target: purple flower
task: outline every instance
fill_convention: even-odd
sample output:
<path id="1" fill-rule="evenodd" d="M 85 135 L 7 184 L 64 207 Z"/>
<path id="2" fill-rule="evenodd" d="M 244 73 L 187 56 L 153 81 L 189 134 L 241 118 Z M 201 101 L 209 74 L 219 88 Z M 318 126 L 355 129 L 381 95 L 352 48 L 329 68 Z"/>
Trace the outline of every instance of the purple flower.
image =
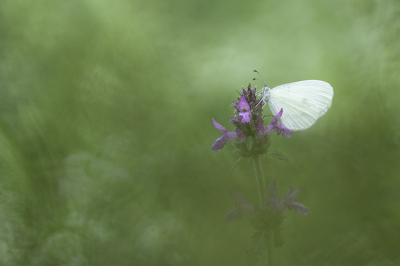
<path id="1" fill-rule="evenodd" d="M 236 129 L 236 131 L 237 139 L 242 143 L 247 140 L 246 136 L 239 130 L 241 129 Z"/>
<path id="2" fill-rule="evenodd" d="M 267 133 L 266 130 L 263 125 L 263 120 L 262 116 L 260 116 L 258 122 L 258 123 L 255 134 L 256 136 L 256 137 L 260 138 L 261 137 Z"/>
<path id="3" fill-rule="evenodd" d="M 289 190 L 286 194 L 281 207 L 284 211 L 293 209 L 298 213 L 304 215 L 308 214 L 310 211 L 310 209 L 302 204 L 297 202 L 295 202 L 296 198 L 300 192 L 300 186 L 298 186 L 298 187 L 294 193 L 292 195 L 293 190 L 291 186 L 291 184 Z"/>
<path id="4" fill-rule="evenodd" d="M 256 87 L 252 91 L 250 83 L 246 91 L 243 87 L 237 102 L 233 100 L 233 106 L 235 115 L 231 117 L 231 121 L 234 126 L 234 130 L 231 132 L 227 130 L 219 124 L 213 119 L 213 123 L 214 127 L 221 131 L 223 135 L 215 141 L 211 148 L 216 152 L 220 151 L 228 141 L 234 141 L 235 150 L 234 152 L 239 154 L 243 157 L 247 158 L 258 155 L 265 154 L 270 146 L 269 135 L 277 130 L 278 135 L 282 134 L 285 137 L 291 137 L 294 133 L 284 126 L 277 123 L 282 114 L 283 110 L 281 110 L 265 128 L 263 124 L 264 120 L 262 107 L 263 99 L 257 99 Z"/>
<path id="5" fill-rule="evenodd" d="M 223 134 L 220 138 L 219 137 L 211 147 L 212 150 L 216 152 L 220 151 L 227 142 L 228 141 L 232 141 L 236 139 L 237 138 L 237 134 L 233 132 L 231 132 L 226 129 L 218 123 L 212 118 L 212 122 L 215 128 L 222 132 Z"/>
<path id="6" fill-rule="evenodd" d="M 294 209 L 298 213 L 304 215 L 308 214 L 310 211 L 310 209 L 304 205 L 295 201 L 297 196 L 300 192 L 300 187 L 299 185 L 294 194 L 291 185 L 283 200 L 279 202 L 278 191 L 278 185 L 276 181 L 277 180 L 273 180 L 267 188 L 266 191 L 265 205 L 276 211 L 288 211 Z"/>
<path id="7" fill-rule="evenodd" d="M 242 219 L 243 215 L 249 214 L 250 213 L 254 211 L 254 209 L 253 205 L 249 204 L 242 194 L 239 191 L 235 194 L 230 193 L 232 198 L 235 202 L 236 206 L 237 207 L 228 212 L 228 213 L 224 218 L 225 222 L 229 223 L 235 220 L 239 220 Z"/>
<path id="8" fill-rule="evenodd" d="M 235 117 L 231 116 L 231 122 L 236 126 L 240 124 L 240 123 Z"/>
<path id="9" fill-rule="evenodd" d="M 250 106 L 246 100 L 244 96 L 240 96 L 242 97 L 239 99 L 238 107 L 239 111 L 239 121 L 243 123 L 249 123 L 251 120 L 251 115 Z"/>
<path id="10" fill-rule="evenodd" d="M 235 201 L 236 207 L 228 212 L 228 213 L 224 218 L 225 222 L 229 223 L 235 220 L 240 220 L 245 215 L 254 213 L 256 215 L 262 213 L 268 214 L 263 218 L 263 215 L 255 219 L 262 219 L 272 217 L 272 213 L 276 212 L 280 212 L 289 211 L 293 209 L 299 214 L 305 215 L 309 213 L 310 209 L 304 205 L 300 203 L 296 202 L 296 198 L 300 192 L 300 185 L 296 190 L 294 194 L 291 185 L 283 200 L 280 202 L 278 194 L 279 189 L 276 180 L 273 180 L 267 188 L 265 200 L 261 208 L 257 205 L 249 204 L 243 195 L 239 191 L 235 194 L 231 193 L 231 198 Z"/>
<path id="11" fill-rule="evenodd" d="M 277 113 L 270 123 L 266 127 L 264 132 L 268 132 L 269 134 L 275 132 L 276 130 L 278 135 L 280 135 L 282 132 L 282 136 L 285 137 L 289 138 L 290 137 L 293 135 L 293 131 L 282 125 L 277 124 L 277 123 L 279 119 L 282 115 L 283 111 L 283 109 L 281 109 L 280 112 Z"/>

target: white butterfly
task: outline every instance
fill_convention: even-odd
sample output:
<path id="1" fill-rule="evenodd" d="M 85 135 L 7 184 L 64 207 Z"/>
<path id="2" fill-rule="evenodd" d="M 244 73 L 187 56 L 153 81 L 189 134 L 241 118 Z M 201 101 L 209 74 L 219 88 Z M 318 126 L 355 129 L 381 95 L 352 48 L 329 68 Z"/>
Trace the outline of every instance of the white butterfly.
<path id="1" fill-rule="evenodd" d="M 270 90 L 264 79 L 265 84 L 260 93 L 265 105 L 267 102 L 274 116 L 283 108 L 283 113 L 279 120 L 280 123 L 291 130 L 298 131 L 307 129 L 315 123 L 317 119 L 324 115 L 331 106 L 334 93 L 331 85 L 326 82 L 317 80 L 310 80 L 302 81 L 281 85 Z"/>

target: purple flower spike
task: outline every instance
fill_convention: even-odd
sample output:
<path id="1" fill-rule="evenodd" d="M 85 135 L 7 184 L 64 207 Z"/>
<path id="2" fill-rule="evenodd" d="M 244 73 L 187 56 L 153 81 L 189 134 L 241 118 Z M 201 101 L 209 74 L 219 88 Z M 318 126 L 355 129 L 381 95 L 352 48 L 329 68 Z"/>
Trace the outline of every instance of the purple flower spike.
<path id="1" fill-rule="evenodd" d="M 229 131 L 222 126 L 218 123 L 212 118 L 212 122 L 215 128 L 222 132 L 223 134 L 220 138 L 219 137 L 211 147 L 212 150 L 216 152 L 220 151 L 228 141 L 232 141 L 236 139 L 237 137 L 236 133 L 232 132 Z"/>
<path id="2" fill-rule="evenodd" d="M 285 137 L 289 138 L 293 135 L 293 131 L 282 125 L 277 124 L 277 123 L 279 119 L 282 115 L 283 111 L 283 109 L 281 109 L 280 112 L 278 112 L 272 120 L 270 124 L 269 123 L 265 129 L 266 132 L 271 133 L 272 133 L 276 131 L 279 136 L 282 132 L 282 136 Z"/>
<path id="3" fill-rule="evenodd" d="M 251 120 L 251 115 L 250 106 L 246 100 L 244 96 L 242 96 L 239 100 L 239 105 L 238 103 L 239 111 L 239 121 L 243 123 L 249 123 Z"/>
<path id="4" fill-rule="evenodd" d="M 281 135 L 288 138 L 292 136 L 293 132 L 278 122 L 282 115 L 283 111 L 282 109 L 276 115 L 268 126 L 264 127 L 263 104 L 263 98 L 257 99 L 259 95 L 256 93 L 256 88 L 252 89 L 250 83 L 246 89 L 242 87 L 242 90 L 239 97 L 237 97 L 237 101 L 232 101 L 232 106 L 234 110 L 234 115 L 230 117 L 234 128 L 231 132 L 227 130 L 219 124 L 213 119 L 213 123 L 214 127 L 221 131 L 223 135 L 215 141 L 211 148 L 213 151 L 217 152 L 221 150 L 228 141 L 233 141 L 233 146 L 236 148 L 234 152 L 241 155 L 244 158 L 249 158 L 267 153 L 268 149 L 270 146 L 270 134 L 276 132 Z M 274 156 L 279 159 L 284 157 Z"/>

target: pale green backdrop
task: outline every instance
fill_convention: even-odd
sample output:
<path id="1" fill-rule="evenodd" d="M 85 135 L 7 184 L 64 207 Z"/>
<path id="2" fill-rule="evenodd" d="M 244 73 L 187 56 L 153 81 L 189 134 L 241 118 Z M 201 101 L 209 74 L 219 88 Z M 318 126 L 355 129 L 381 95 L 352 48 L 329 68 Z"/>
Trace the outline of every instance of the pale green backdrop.
<path id="1" fill-rule="evenodd" d="M 276 251 L 276 265 L 400 265 L 400 182 L 399 169 L 400 127 L 400 2 L 393 0 L 308 1 L 146 0 L 68 0 L 1 0 L 0 8 L 0 265 L 174 265 L 245 265 L 245 254 L 253 230 L 245 219 L 226 225 L 221 219 L 235 206 L 228 193 L 239 188 L 252 203 L 257 201 L 257 189 L 251 162 L 243 160 L 228 178 L 229 171 L 238 158 L 230 144 L 217 154 L 209 149 L 220 133 L 211 124 L 212 117 L 225 126 L 233 112 L 231 105 L 242 85 L 246 86 L 255 76 L 253 69 L 259 69 L 271 87 L 300 80 L 317 79 L 331 83 L 335 93 L 331 109 L 309 130 L 296 133 L 289 139 L 274 135 L 272 149 L 278 149 L 289 158 L 289 162 L 262 158 L 267 180 L 278 179 L 282 197 L 290 184 L 303 187 L 298 200 L 312 210 L 306 217 L 290 211 L 283 225 L 284 246 Z M 263 86 L 257 80 L 252 85 Z"/>

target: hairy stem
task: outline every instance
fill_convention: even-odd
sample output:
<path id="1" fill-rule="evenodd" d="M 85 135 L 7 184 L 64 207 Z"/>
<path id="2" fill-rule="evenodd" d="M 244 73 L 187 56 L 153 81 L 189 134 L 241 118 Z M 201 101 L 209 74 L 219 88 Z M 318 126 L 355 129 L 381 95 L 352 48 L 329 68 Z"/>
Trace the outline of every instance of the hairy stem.
<path id="1" fill-rule="evenodd" d="M 266 189 L 266 183 L 263 174 L 263 172 L 260 159 L 258 155 L 252 157 L 254 166 L 258 189 L 259 192 L 260 204 L 262 204 L 262 200 L 264 197 L 265 196 L 264 193 Z M 259 206 L 262 207 L 262 206 L 263 205 Z"/>
<path id="2" fill-rule="evenodd" d="M 274 266 L 274 238 L 273 231 L 271 228 L 269 231 L 269 241 L 267 250 L 268 262 L 268 266 Z"/>
<path id="3" fill-rule="evenodd" d="M 258 189 L 259 198 L 260 202 L 260 208 L 264 207 L 263 206 L 263 200 L 261 199 L 265 198 L 264 192 L 266 191 L 266 184 L 265 179 L 263 173 L 261 162 L 259 156 L 253 156 L 253 161 Z M 271 228 L 268 233 L 269 237 L 267 252 L 268 262 L 267 261 L 267 266 L 274 266 L 274 240 L 273 231 Z"/>
<path id="4" fill-rule="evenodd" d="M 260 160 L 258 154 L 257 156 L 253 156 L 253 164 L 255 169 L 255 173 L 258 190 L 260 204 L 260 208 L 262 208 L 262 206 L 264 195 L 263 191 L 265 191 L 265 183 L 261 166 Z"/>

